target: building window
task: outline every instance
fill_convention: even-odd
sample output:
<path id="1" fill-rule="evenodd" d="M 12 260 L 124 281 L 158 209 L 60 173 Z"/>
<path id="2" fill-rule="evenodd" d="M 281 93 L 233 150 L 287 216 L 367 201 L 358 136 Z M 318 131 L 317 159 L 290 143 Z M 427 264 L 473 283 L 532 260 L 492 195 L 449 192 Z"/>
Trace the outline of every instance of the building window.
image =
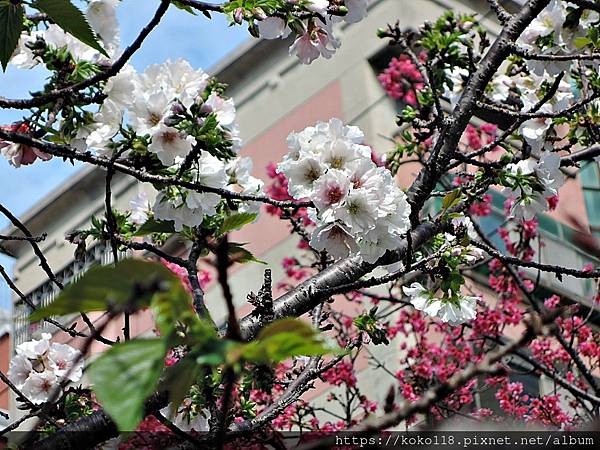
<path id="1" fill-rule="evenodd" d="M 583 167 L 580 171 L 580 180 L 583 192 L 590 229 L 593 235 L 600 239 L 600 208 L 597 200 L 600 198 L 600 167 L 598 163 L 594 162 L 590 162 Z"/>

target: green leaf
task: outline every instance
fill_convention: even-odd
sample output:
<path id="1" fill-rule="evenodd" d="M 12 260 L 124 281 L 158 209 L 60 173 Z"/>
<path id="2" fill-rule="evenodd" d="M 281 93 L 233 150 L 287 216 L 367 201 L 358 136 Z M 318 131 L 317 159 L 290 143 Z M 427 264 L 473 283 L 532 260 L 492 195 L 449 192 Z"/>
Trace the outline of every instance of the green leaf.
<path id="1" fill-rule="evenodd" d="M 302 337 L 306 337 L 308 338 L 315 335 L 316 331 L 310 324 L 300 319 L 284 318 L 273 322 L 261 330 L 258 335 L 258 340 L 269 338 L 284 333 L 292 333 Z"/>
<path id="2" fill-rule="evenodd" d="M 257 218 L 257 214 L 253 213 L 247 213 L 245 212 L 236 214 L 226 217 L 218 232 L 221 236 L 222 235 L 241 228 L 245 225 L 252 222 Z"/>
<path id="3" fill-rule="evenodd" d="M 174 332 L 178 323 L 182 324 L 191 332 L 198 336 L 202 339 L 208 336 L 210 329 L 214 334 L 214 329 L 207 323 L 201 322 L 193 308 L 191 297 L 179 281 L 177 284 L 167 291 L 156 294 L 152 299 L 151 306 L 154 312 L 155 323 L 162 336 L 169 336 Z"/>
<path id="4" fill-rule="evenodd" d="M 149 306 L 151 300 L 157 292 L 156 288 L 159 284 L 163 294 L 177 296 L 183 288 L 178 278 L 168 269 L 161 264 L 137 259 L 125 259 L 112 266 L 96 266 L 85 273 L 81 278 L 65 287 L 54 302 L 43 308 L 37 310 L 29 317 L 32 322 L 54 315 L 63 315 L 78 312 L 103 311 L 109 310 L 116 313 L 128 308 L 137 308 Z"/>
<path id="5" fill-rule="evenodd" d="M 183 10 L 193 15 L 197 15 L 195 11 L 190 6 L 182 4 L 181 2 L 174 0 L 172 0 L 172 4 L 179 9 Z"/>
<path id="6" fill-rule="evenodd" d="M 232 348 L 241 345 L 231 340 L 214 338 L 215 339 L 209 339 L 201 342 L 196 346 L 194 346 L 194 355 L 196 355 L 196 364 L 214 367 L 221 365 L 227 362 L 227 358 Z"/>
<path id="7" fill-rule="evenodd" d="M 23 28 L 24 10 L 21 4 L 15 5 L 9 0 L 0 0 L 0 62 L 4 71 L 6 71 L 7 66 L 19 42 L 21 32 Z"/>
<path id="8" fill-rule="evenodd" d="M 294 356 L 314 356 L 341 352 L 340 348 L 330 342 L 309 324 L 299 319 L 284 319 L 275 322 L 262 330 L 256 341 L 250 342 L 232 350 L 235 354 L 244 359 L 255 363 L 264 364 L 280 362 Z"/>
<path id="9" fill-rule="evenodd" d="M 454 206 L 459 203 L 461 196 L 461 190 L 457 188 L 449 193 L 443 198 L 442 203 L 442 207 L 444 211 Z"/>
<path id="10" fill-rule="evenodd" d="M 174 221 L 161 221 L 150 218 L 143 224 L 140 227 L 133 235 L 138 237 L 147 235 L 155 233 L 175 233 L 174 225 Z"/>
<path id="11" fill-rule="evenodd" d="M 591 39 L 587 37 L 578 37 L 573 40 L 574 45 L 577 49 L 581 49 L 592 43 Z"/>
<path id="12" fill-rule="evenodd" d="M 144 404 L 146 400 L 156 389 L 162 370 L 167 349 L 165 340 L 160 338 L 152 339 L 138 339 L 115 345 L 108 350 L 92 363 L 88 370 L 89 377 L 94 385 L 93 389 L 102 406 L 116 423 L 121 431 L 133 431 L 144 416 Z"/>
<path id="13" fill-rule="evenodd" d="M 255 257 L 251 252 L 244 248 L 243 247 L 244 244 L 229 243 L 229 247 L 228 252 L 231 258 L 236 262 L 241 263 L 254 262 L 266 265 L 267 263 Z"/>
<path id="14" fill-rule="evenodd" d="M 110 57 L 100 44 L 94 32 L 91 28 L 82 12 L 68 0 L 37 0 L 31 6 L 46 14 L 62 29 L 82 42 L 95 49 L 107 57 Z"/>

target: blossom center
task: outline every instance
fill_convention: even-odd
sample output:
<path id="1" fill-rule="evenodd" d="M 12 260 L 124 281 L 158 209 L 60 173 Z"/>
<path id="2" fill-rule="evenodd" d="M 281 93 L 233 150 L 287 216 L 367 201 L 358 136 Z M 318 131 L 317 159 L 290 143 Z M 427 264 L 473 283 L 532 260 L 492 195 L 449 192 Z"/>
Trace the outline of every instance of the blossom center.
<path id="1" fill-rule="evenodd" d="M 312 167 L 308 168 L 304 175 L 307 181 L 313 182 L 317 180 L 320 176 L 320 175 L 319 171 Z"/>
<path id="2" fill-rule="evenodd" d="M 328 191 L 328 195 L 327 196 L 329 204 L 331 204 L 338 203 L 342 198 L 343 197 L 343 193 L 339 186 L 335 186 Z"/>
<path id="3" fill-rule="evenodd" d="M 150 123 L 154 126 L 158 125 L 159 124 L 161 120 L 161 116 L 158 114 L 154 112 L 151 112 L 149 118 Z"/>
<path id="4" fill-rule="evenodd" d="M 163 141 L 168 144 L 172 144 L 177 138 L 177 133 L 175 132 L 170 131 L 168 132 L 163 133 L 162 138 Z"/>

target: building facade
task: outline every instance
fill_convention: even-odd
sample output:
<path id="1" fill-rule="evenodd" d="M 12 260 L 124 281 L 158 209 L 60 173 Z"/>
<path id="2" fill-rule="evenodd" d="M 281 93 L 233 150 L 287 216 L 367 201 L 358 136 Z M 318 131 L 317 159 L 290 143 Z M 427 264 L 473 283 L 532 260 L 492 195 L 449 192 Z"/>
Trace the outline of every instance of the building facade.
<path id="1" fill-rule="evenodd" d="M 358 23 L 344 26 L 338 31 L 343 45 L 331 60 L 319 60 L 307 67 L 288 55 L 289 41 L 252 40 L 216 66 L 210 73 L 231 86 L 227 94 L 235 99 L 244 146 L 240 154 L 251 156 L 254 162 L 253 174 L 269 182 L 265 170 L 269 163 L 279 161 L 287 151 L 286 138 L 291 131 L 298 131 L 318 121 L 336 117 L 359 127 L 365 132 L 367 142 L 381 155 L 392 148 L 388 138 L 398 132 L 395 120 L 398 105 L 387 96 L 376 78 L 390 54 L 387 42 L 376 37 L 376 29 L 399 19 L 402 27 L 415 27 L 450 10 L 480 13 L 485 24 L 494 30 L 493 17 L 486 1 L 472 0 L 373 0 L 367 19 Z M 40 247 L 58 278 L 67 283 L 75 279 L 95 264 L 106 264 L 112 261 L 111 249 L 101 244 L 90 247 L 83 261 L 74 261 L 74 246 L 65 241 L 65 233 L 86 227 L 93 215 L 101 216 L 104 212 L 104 173 L 102 169 L 88 166 L 21 218 L 33 235 L 48 234 Z M 551 261 L 559 253 L 565 266 L 580 267 L 594 258 L 572 243 L 577 232 L 572 226 L 572 217 L 577 217 L 584 227 L 600 225 L 597 211 L 587 216 L 594 200 L 589 193 L 600 187 L 597 167 L 593 166 L 585 176 L 569 180 L 561 193 L 561 201 L 557 210 L 540 218 L 540 229 L 544 236 L 545 246 L 541 248 L 541 262 Z M 263 213 L 259 220 L 236 233 L 232 240 L 250 243 L 248 249 L 272 268 L 274 280 L 284 278 L 281 259 L 296 252 L 297 239 L 291 238 L 287 223 Z M 30 246 L 24 241 L 11 241 L 4 244 L 16 257 L 14 280 L 21 290 L 37 305 L 47 305 L 59 290 L 46 276 Z M 247 294 L 260 288 L 264 266 L 255 263 L 232 268 L 230 283 L 241 316 L 251 310 L 245 302 Z M 593 288 L 590 281 L 580 281 L 567 277 L 561 282 L 544 274 L 541 282 L 549 289 L 582 302 L 588 302 Z M 31 311 L 19 298 L 14 297 L 13 346 L 25 341 L 42 328 L 55 332 L 52 326 L 30 324 L 27 318 Z M 130 200 L 142 189 L 152 198 L 152 188 L 117 173 L 113 180 L 113 206 L 118 209 L 126 209 Z M 482 226 L 495 239 L 494 232 L 504 219 L 502 194 L 493 193 L 493 213 L 482 220 Z M 220 289 L 212 287 L 206 293 L 206 304 L 216 321 L 223 321 L 226 311 Z M 135 334 L 152 333 L 153 323 L 148 314 L 138 314 L 133 318 L 132 329 Z M 397 181 L 404 187 L 410 185 L 418 169 L 417 165 L 404 165 Z M 59 332 L 57 339 L 73 342 L 68 335 Z M 104 346 L 97 343 L 91 352 L 103 351 Z M 2 234 L 17 234 L 16 229 L 8 229 Z M 120 324 L 112 330 L 118 336 Z M 385 353 L 393 350 L 377 349 Z M 14 401 L 10 410 L 15 411 Z"/>

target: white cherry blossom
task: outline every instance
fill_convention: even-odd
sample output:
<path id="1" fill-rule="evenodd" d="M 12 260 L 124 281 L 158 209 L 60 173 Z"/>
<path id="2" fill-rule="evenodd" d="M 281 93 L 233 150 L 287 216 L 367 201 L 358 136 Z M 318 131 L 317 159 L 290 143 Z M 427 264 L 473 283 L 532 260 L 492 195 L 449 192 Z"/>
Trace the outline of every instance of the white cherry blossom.
<path id="1" fill-rule="evenodd" d="M 382 223 L 378 223 L 373 229 L 369 230 L 359 242 L 360 254 L 361 257 L 365 262 L 373 264 L 389 250 L 393 250 L 398 247 L 400 240 L 398 234 L 393 234 L 386 225 Z"/>
<path id="2" fill-rule="evenodd" d="M 50 342 L 51 337 L 50 333 L 43 333 L 40 339 L 35 339 L 19 344 L 16 349 L 16 354 L 11 360 L 8 372 L 8 377 L 22 392 L 27 399 L 37 404 L 47 401 L 53 390 L 59 388 L 59 383 L 65 381 L 77 382 L 81 379 L 83 368 L 83 359 L 80 352 L 67 344 L 55 343 Z"/>
<path id="3" fill-rule="evenodd" d="M 23 32 L 22 31 L 19 42 L 11 58 L 10 63 L 20 69 L 31 69 L 36 66 L 41 62 L 40 58 L 33 53 L 33 51 L 28 47 L 35 42 L 38 37 L 43 37 L 43 31 L 35 31 L 31 33 Z"/>
<path id="4" fill-rule="evenodd" d="M 312 11 L 319 14 L 323 16 L 325 15 L 329 6 L 329 0 L 309 0 L 308 4 L 306 5 L 306 9 L 310 11 Z"/>
<path id="5" fill-rule="evenodd" d="M 131 222 L 140 225 L 144 223 L 148 220 L 148 213 L 150 209 L 150 204 L 147 197 L 146 193 L 143 191 L 138 193 L 136 197 L 129 201 L 129 207 L 130 212 L 129 221 Z"/>
<path id="6" fill-rule="evenodd" d="M 204 216 L 193 209 L 188 208 L 180 195 L 175 197 L 168 197 L 163 192 L 159 192 L 154 203 L 153 210 L 155 218 L 159 220 L 170 221 L 174 221 L 174 229 L 177 231 L 182 231 L 184 226 L 193 227 L 199 226 L 202 222 Z"/>
<path id="7" fill-rule="evenodd" d="M 455 67 L 451 70 L 447 70 L 446 74 L 448 78 L 452 84 L 452 88 L 447 84 L 444 85 L 445 90 L 444 94 L 449 100 L 452 108 L 454 108 L 458 102 L 464 90 L 464 81 L 469 75 L 469 71 L 466 69 L 458 67 Z"/>
<path id="8" fill-rule="evenodd" d="M 313 232 L 310 242 L 310 246 L 315 249 L 321 251 L 326 251 L 337 259 L 347 257 L 350 253 L 354 253 L 358 251 L 358 246 L 354 238 L 347 227 L 337 222 L 322 222 Z"/>
<path id="9" fill-rule="evenodd" d="M 121 107 L 111 100 L 106 100 L 103 104 L 99 112 L 94 115 L 94 123 L 87 129 L 80 129 L 79 131 L 87 135 L 85 142 L 86 146 L 92 149 L 98 150 L 105 153 L 107 146 L 115 135 L 119 132 L 123 116 L 123 111 Z M 83 137 L 82 133 L 78 133 L 78 137 Z"/>
<path id="10" fill-rule="evenodd" d="M 336 50 L 340 47 L 341 43 L 334 37 L 331 23 L 325 24 L 317 19 L 313 22 L 309 22 L 306 32 L 302 35 L 298 36 L 290 48 L 289 51 L 291 55 L 296 55 L 303 64 L 309 64 L 320 56 L 328 59 L 332 57 Z"/>
<path id="11" fill-rule="evenodd" d="M 116 8 L 120 2 L 119 0 L 90 0 L 86 13 L 86 17 L 91 27 L 99 36 L 109 52 L 113 52 L 119 48 L 120 40 Z"/>
<path id="12" fill-rule="evenodd" d="M 247 157 L 238 157 L 228 162 L 225 168 L 226 173 L 229 178 L 227 189 L 244 194 L 257 195 L 263 194 L 264 184 L 262 180 L 251 175 L 252 168 L 253 164 L 251 158 Z M 261 206 L 261 202 L 251 201 L 241 203 L 239 210 L 241 212 L 254 213 L 258 213 Z"/>
<path id="13" fill-rule="evenodd" d="M 199 432 L 206 432 L 210 431 L 210 426 L 209 421 L 211 418 L 211 412 L 207 409 L 203 409 L 193 418 L 182 412 L 178 412 L 173 416 L 171 409 L 171 405 L 170 405 L 160 410 L 160 412 L 163 416 L 167 417 L 181 430 L 189 432 L 193 430 Z"/>
<path id="14" fill-rule="evenodd" d="M 268 17 L 265 19 L 257 22 L 257 24 L 260 36 L 265 39 L 269 39 L 286 38 L 291 32 L 291 30 L 283 19 L 278 17 Z"/>
<path id="15" fill-rule="evenodd" d="M 422 311 L 426 314 L 433 317 L 437 317 L 443 322 L 452 325 L 458 325 L 476 319 L 476 305 L 479 298 L 468 296 L 460 296 L 449 299 L 445 298 L 438 298 L 425 288 L 419 282 L 413 282 L 409 287 L 403 287 L 404 293 L 411 298 L 411 302 L 415 309 Z"/>
<path id="16" fill-rule="evenodd" d="M 372 160 L 370 148 L 362 145 L 364 134 L 356 127 L 348 126 L 338 119 L 332 119 L 327 122 L 320 122 L 299 132 L 291 133 L 288 137 L 289 152 L 278 166 L 277 170 L 288 178 L 288 193 L 296 199 L 308 198 L 317 208 L 309 210 L 311 218 L 317 225 L 310 243 L 313 248 L 327 251 L 336 258 L 344 257 L 350 254 L 360 254 L 365 261 L 374 262 L 388 250 L 394 249 L 398 244 L 400 236 L 408 230 L 410 210 L 405 194 L 398 188 L 389 170 L 376 165 Z"/>
<path id="17" fill-rule="evenodd" d="M 80 357 L 80 352 L 69 345 L 57 343 L 53 343 L 50 348 L 48 358 L 50 367 L 56 376 L 61 377 L 67 377 L 70 381 L 75 382 L 81 379 L 83 368 L 83 361 Z"/>
<path id="18" fill-rule="evenodd" d="M 79 40 L 63 30 L 57 25 L 51 23 L 43 33 L 43 38 L 48 46 L 58 49 L 67 49 L 75 61 L 89 61 L 96 62 L 106 58 L 99 52 L 95 49 L 83 43 Z"/>
<path id="19" fill-rule="evenodd" d="M 550 127 L 551 123 L 551 119 L 538 118 L 534 118 L 526 121 L 521 125 L 520 130 L 525 140 L 530 146 L 534 152 L 536 152 L 542 149 L 544 145 L 546 132 Z"/>
<path id="20" fill-rule="evenodd" d="M 476 317 L 476 309 L 477 297 L 464 296 L 466 297 L 461 297 L 459 301 L 442 301 L 440 309 L 437 312 L 437 316 L 444 322 L 454 326 L 474 320 Z"/>
<path id="21" fill-rule="evenodd" d="M 31 373 L 33 369 L 31 361 L 28 357 L 23 354 L 16 354 L 12 359 L 9 366 L 8 374 L 8 378 L 19 388 L 21 388 Z"/>
<path id="22" fill-rule="evenodd" d="M 137 97 L 135 103 L 129 110 L 129 121 L 138 134 L 143 135 L 148 134 L 152 134 L 157 127 L 163 122 L 170 110 L 173 98 L 172 95 L 162 90 L 158 90 L 147 95 Z"/>
<path id="23" fill-rule="evenodd" d="M 43 403 L 49 399 L 55 388 L 57 388 L 59 379 L 58 379 L 57 375 L 50 371 L 45 371 L 40 373 L 36 372 L 32 372 L 21 388 L 23 395 L 33 403 L 38 404 Z"/>
<path id="24" fill-rule="evenodd" d="M 161 122 L 153 131 L 152 140 L 148 147 L 148 151 L 157 155 L 162 164 L 166 166 L 170 166 L 181 163 L 191 151 L 196 142 L 192 136 L 188 136 L 183 132 L 168 126 Z"/>
<path id="25" fill-rule="evenodd" d="M 209 108 L 209 112 L 215 113 L 219 125 L 224 128 L 230 128 L 234 125 L 236 114 L 236 110 L 233 99 L 225 99 L 221 97 L 213 91 L 209 96 L 204 104 L 205 107 Z"/>
<path id="26" fill-rule="evenodd" d="M 362 232 L 366 232 L 375 227 L 377 215 L 377 207 L 376 198 L 374 194 L 365 189 L 358 189 L 350 191 L 343 205 L 335 211 L 335 217 L 345 223 L 348 227 L 354 231 Z"/>
<path id="27" fill-rule="evenodd" d="M 108 80 L 103 90 L 103 91 L 111 101 L 122 108 L 128 107 L 132 106 L 135 98 L 135 93 L 140 90 L 139 83 L 139 76 L 135 70 L 131 65 L 126 65 L 118 74 Z"/>
<path id="28" fill-rule="evenodd" d="M 532 21 L 519 38 L 518 43 L 533 46 L 538 38 L 547 36 L 553 33 L 559 34 L 566 18 L 566 12 L 563 1 L 558 0 L 552 0 L 544 10 Z"/>
<path id="29" fill-rule="evenodd" d="M 334 169 L 345 169 L 353 162 L 360 158 L 370 157 L 371 152 L 369 147 L 355 144 L 352 142 L 342 139 L 336 139 L 323 145 L 319 152 L 321 161 L 328 167 Z"/>
<path id="30" fill-rule="evenodd" d="M 168 89 L 173 89 L 175 95 L 178 99 L 185 107 L 189 108 L 205 89 L 206 89 L 210 76 L 201 69 L 195 70 L 188 61 L 181 58 L 173 62 L 169 61 L 157 67 L 163 77 Z"/>
<path id="31" fill-rule="evenodd" d="M 40 339 L 34 339 L 30 341 L 24 342 L 18 345 L 15 350 L 17 355 L 23 355 L 30 359 L 36 359 L 46 354 L 50 347 L 51 334 L 47 333 L 42 333 Z"/>
<path id="32" fill-rule="evenodd" d="M 414 281 L 410 286 L 404 286 L 402 289 L 405 295 L 409 296 L 414 307 L 419 310 L 424 310 L 431 297 L 428 290 L 419 283 Z"/>
<path id="33" fill-rule="evenodd" d="M 339 206 L 346 198 L 350 189 L 350 181 L 345 173 L 336 169 L 330 169 L 326 174 L 319 178 L 317 182 L 314 185 L 314 192 L 313 201 L 319 210 L 323 210 L 337 206 Z"/>
<path id="34" fill-rule="evenodd" d="M 538 179 L 544 187 L 546 196 L 550 196 L 557 195 L 559 189 L 564 183 L 565 178 L 560 169 L 561 165 L 561 158 L 557 153 L 545 152 L 540 156 L 539 162 L 534 169 Z"/>
<path id="35" fill-rule="evenodd" d="M 320 161 L 313 157 L 307 156 L 296 161 L 290 162 L 289 166 L 279 166 L 278 171 L 285 174 L 289 181 L 288 190 L 290 195 L 297 199 L 305 198 L 312 194 L 315 182 L 321 177 L 325 170 Z"/>

